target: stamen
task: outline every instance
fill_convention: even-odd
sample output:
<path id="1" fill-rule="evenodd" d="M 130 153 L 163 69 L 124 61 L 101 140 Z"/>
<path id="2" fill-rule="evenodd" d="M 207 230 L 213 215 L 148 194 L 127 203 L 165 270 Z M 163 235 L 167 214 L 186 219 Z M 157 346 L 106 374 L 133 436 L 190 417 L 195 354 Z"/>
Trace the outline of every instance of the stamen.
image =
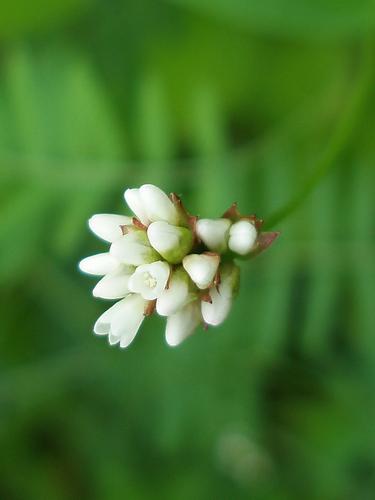
<path id="1" fill-rule="evenodd" d="M 157 285 L 157 281 L 149 272 L 145 272 L 143 275 L 144 279 L 144 282 L 146 286 L 153 289 Z"/>

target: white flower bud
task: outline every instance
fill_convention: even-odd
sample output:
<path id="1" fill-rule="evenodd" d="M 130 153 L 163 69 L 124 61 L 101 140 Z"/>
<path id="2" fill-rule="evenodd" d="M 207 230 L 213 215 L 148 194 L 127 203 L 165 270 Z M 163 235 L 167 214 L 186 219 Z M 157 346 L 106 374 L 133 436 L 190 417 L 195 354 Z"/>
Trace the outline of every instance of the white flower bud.
<path id="1" fill-rule="evenodd" d="M 230 250 L 241 255 L 245 255 L 249 253 L 253 248 L 257 238 L 257 231 L 255 226 L 249 221 L 245 220 L 241 220 L 232 225 L 229 232 L 229 240 L 228 245 Z"/>
<path id="2" fill-rule="evenodd" d="M 199 301 L 195 301 L 188 304 L 177 312 L 167 318 L 166 331 L 166 342 L 171 346 L 177 346 L 185 339 L 192 334 L 201 321 L 201 316 L 199 306 Z"/>
<path id="3" fill-rule="evenodd" d="M 220 261 L 219 255 L 201 254 L 190 254 L 184 258 L 182 263 L 184 268 L 198 288 L 205 289 L 209 287 L 212 283 L 217 272 Z"/>
<path id="4" fill-rule="evenodd" d="M 132 219 L 129 217 L 120 215 L 112 214 L 96 214 L 89 219 L 88 223 L 91 230 L 94 233 L 100 238 L 106 241 L 111 243 L 122 236 L 121 225 L 128 225 L 132 223 Z"/>
<path id="5" fill-rule="evenodd" d="M 151 223 L 147 231 L 148 238 L 151 245 L 164 259 L 173 264 L 180 263 L 184 256 L 191 250 L 193 242 L 193 237 L 192 233 L 189 229 L 182 227 L 174 226 L 166 222 L 160 221 Z"/>
<path id="6" fill-rule="evenodd" d="M 150 222 L 148 218 L 146 210 L 143 202 L 141 199 L 140 190 L 135 188 L 133 189 L 127 189 L 124 194 L 125 200 L 130 209 L 131 209 L 140 222 L 146 226 L 148 226 Z"/>
<path id="7" fill-rule="evenodd" d="M 179 217 L 177 209 L 168 196 L 159 188 L 151 184 L 142 185 L 139 190 L 141 200 L 147 214 L 148 218 L 151 222 L 164 221 L 178 226 L 179 221 Z"/>
<path id="8" fill-rule="evenodd" d="M 202 301 L 201 308 L 203 319 L 205 323 L 216 326 L 223 322 L 226 318 L 232 305 L 233 299 L 238 290 L 239 282 L 239 268 L 233 264 L 222 265 L 220 271 L 221 281 L 217 291 L 216 287 L 211 288 L 209 293 L 212 303 Z"/>
<path id="9" fill-rule="evenodd" d="M 173 272 L 169 282 L 168 288 L 163 291 L 159 296 L 156 303 L 156 310 L 159 315 L 164 316 L 170 316 L 176 312 L 187 302 L 189 295 L 189 278 L 186 272 L 181 268 L 180 268 Z"/>
<path id="10" fill-rule="evenodd" d="M 110 344 L 120 343 L 120 347 L 127 347 L 133 340 L 144 318 L 144 312 L 147 302 L 139 294 L 131 294 L 115 304 L 103 314 L 98 319 L 94 327 L 94 332 L 99 335 L 108 335 Z"/>
<path id="11" fill-rule="evenodd" d="M 93 290 L 93 296 L 98 298 L 109 299 L 117 299 L 125 297 L 129 292 L 128 282 L 130 277 L 134 270 L 134 268 L 128 266 L 120 265 L 117 270 L 104 276 L 97 284 Z"/>
<path id="12" fill-rule="evenodd" d="M 101 276 L 112 272 L 116 270 L 119 266 L 119 262 L 112 256 L 108 253 L 102 253 L 100 254 L 94 255 L 86 258 L 80 261 L 79 265 L 79 269 L 83 272 L 94 275 Z"/>
<path id="13" fill-rule="evenodd" d="M 196 231 L 198 236 L 205 245 L 212 251 L 220 253 L 226 251 L 228 243 L 229 229 L 231 225 L 231 221 L 227 219 L 221 218 L 223 219 L 198 219 L 196 226 Z"/>
<path id="14" fill-rule="evenodd" d="M 160 261 L 139 266 L 131 276 L 128 285 L 131 292 L 139 293 L 144 299 L 153 300 L 159 297 L 166 287 L 170 273 L 170 267 L 166 262 Z"/>
<path id="15" fill-rule="evenodd" d="M 146 233 L 141 230 L 135 230 L 123 236 L 112 243 L 110 250 L 110 254 L 121 262 L 130 265 L 136 266 L 150 263 L 158 260 L 161 258 L 154 249 L 150 245 Z"/>

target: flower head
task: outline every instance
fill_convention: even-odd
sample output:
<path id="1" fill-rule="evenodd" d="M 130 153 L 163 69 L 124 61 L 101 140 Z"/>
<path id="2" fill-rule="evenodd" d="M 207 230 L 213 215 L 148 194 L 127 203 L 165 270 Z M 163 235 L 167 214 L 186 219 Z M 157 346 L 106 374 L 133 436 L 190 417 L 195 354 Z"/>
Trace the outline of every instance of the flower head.
<path id="1" fill-rule="evenodd" d="M 99 335 L 107 335 L 110 345 L 117 344 L 126 348 L 134 339 L 145 317 L 155 312 L 167 318 L 166 327 L 166 341 L 171 346 L 176 346 L 193 333 L 199 324 L 216 326 L 222 323 L 228 315 L 239 286 L 240 269 L 234 262 L 235 258 L 252 258 L 268 247 L 279 234 L 260 232 L 262 221 L 254 216 L 241 216 L 235 204 L 219 219 L 199 219 L 187 213 L 177 195 L 169 196 L 156 186 L 147 183 L 139 188 L 126 189 L 124 197 L 134 216 L 107 214 L 94 215 L 89 221 L 89 227 L 98 237 L 110 244 L 108 251 L 83 259 L 78 266 L 82 272 L 102 277 L 93 289 L 93 296 L 105 299 L 120 299 L 99 317 L 94 327 L 94 332 Z"/>

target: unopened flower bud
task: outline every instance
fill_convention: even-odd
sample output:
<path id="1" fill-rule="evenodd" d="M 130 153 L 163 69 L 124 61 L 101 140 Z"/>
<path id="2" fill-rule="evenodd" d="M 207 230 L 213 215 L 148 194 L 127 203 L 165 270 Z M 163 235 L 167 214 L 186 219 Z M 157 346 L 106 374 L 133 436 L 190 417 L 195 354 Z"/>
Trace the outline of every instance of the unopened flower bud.
<path id="1" fill-rule="evenodd" d="M 153 300 L 159 297 L 166 287 L 170 273 L 170 267 L 166 262 L 160 261 L 149 264 L 145 264 L 138 267 L 129 279 L 128 287 L 131 292 L 139 293 L 144 299 Z"/>
<path id="2" fill-rule="evenodd" d="M 80 270 L 85 273 L 100 276 L 110 273 L 116 270 L 119 266 L 119 262 L 111 255 L 107 252 L 108 253 L 103 253 L 94 255 L 86 258 L 80 261 L 79 266 Z"/>
<path id="3" fill-rule="evenodd" d="M 180 263 L 185 255 L 191 250 L 193 242 L 193 237 L 192 233 L 189 229 L 182 227 L 174 226 L 166 222 L 158 221 L 153 223 L 148 227 L 147 234 L 151 245 L 162 257 L 170 263 L 175 264 Z"/>
<path id="4" fill-rule="evenodd" d="M 110 254 L 116 258 L 121 262 L 130 265 L 139 266 L 137 265 L 147 264 L 158 260 L 161 258 L 154 249 L 150 245 L 145 231 L 139 230 L 135 230 L 124 235 L 113 243 L 112 244 L 110 250 Z"/>
<path id="5" fill-rule="evenodd" d="M 148 226 L 150 222 L 147 215 L 146 209 L 140 195 L 140 191 L 137 187 L 133 189 L 127 189 L 124 194 L 125 201 L 129 207 L 133 212 L 140 222 L 146 226 Z"/>
<path id="6" fill-rule="evenodd" d="M 227 219 L 222 218 L 220 219 L 201 219 L 197 221 L 196 227 L 197 235 L 204 244 L 212 251 L 220 253 L 226 251 L 228 245 L 229 229 L 231 225 L 231 221 Z"/>
<path id="7" fill-rule="evenodd" d="M 240 220 L 232 225 L 229 232 L 229 240 L 228 245 L 230 250 L 240 255 L 245 255 L 249 253 L 253 248 L 255 244 L 258 235 L 256 228 L 253 223 L 247 220 Z"/>
<path id="8" fill-rule="evenodd" d="M 239 285 L 239 269 L 233 262 L 220 266 L 220 273 L 221 281 L 218 287 L 211 287 L 209 294 L 212 302 L 202 301 L 201 308 L 203 319 L 207 324 L 214 325 L 218 325 L 225 320 L 230 310 L 234 296 L 236 295 Z"/>
<path id="9" fill-rule="evenodd" d="M 124 194 L 125 200 L 129 207 L 144 226 L 148 226 L 151 222 L 162 221 L 175 225 L 183 224 L 186 220 L 186 217 L 175 203 L 168 197 L 166 193 L 159 188 L 151 184 L 145 184 L 139 188 L 127 189 Z"/>
<path id="10" fill-rule="evenodd" d="M 220 261 L 219 255 L 205 253 L 207 254 L 191 254 L 186 256 L 183 260 L 183 266 L 186 271 L 194 283 L 201 289 L 206 289 L 211 285 L 217 272 Z"/>
<path id="11" fill-rule="evenodd" d="M 201 315 L 199 307 L 199 301 L 195 301 L 188 304 L 177 312 L 167 318 L 166 331 L 166 342 L 171 346 L 177 346 L 185 339 L 194 332 L 195 329 L 201 321 Z"/>
<path id="12" fill-rule="evenodd" d="M 169 281 L 168 286 L 159 296 L 156 303 L 156 310 L 159 315 L 164 316 L 170 316 L 176 312 L 187 302 L 189 295 L 189 278 L 186 272 L 181 268 L 180 268 L 173 272 Z"/>
<path id="13" fill-rule="evenodd" d="M 121 225 L 128 225 L 132 223 L 131 217 L 113 214 L 96 214 L 89 219 L 88 223 L 91 230 L 94 233 L 100 238 L 111 243 L 122 236 Z"/>

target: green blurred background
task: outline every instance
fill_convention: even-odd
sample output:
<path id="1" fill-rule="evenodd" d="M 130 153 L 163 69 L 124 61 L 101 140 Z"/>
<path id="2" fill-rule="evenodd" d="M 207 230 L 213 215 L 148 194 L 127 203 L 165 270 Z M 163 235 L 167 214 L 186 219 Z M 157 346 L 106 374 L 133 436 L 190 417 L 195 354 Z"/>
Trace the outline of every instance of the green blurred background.
<path id="1" fill-rule="evenodd" d="M 2 0 L 0 22 L 0 296 L 1 311 L 0 446 L 0 498 L 5 500 L 142 499 L 367 500 L 375 496 L 375 349 L 374 316 L 375 282 L 374 236 L 375 230 L 375 105 L 373 64 L 375 16 L 374 0 L 52 0 Z M 87 217 L 96 212 L 126 213 L 122 190 L 147 181 L 180 193 L 193 214 L 219 216 L 235 199 L 244 213 L 256 212 L 283 235 L 266 254 L 242 265 L 242 290 L 225 325 L 197 333 L 176 350 L 167 347 L 163 337 L 164 319 L 151 317 L 128 350 L 108 347 L 105 339 L 92 335 L 92 324 L 108 305 L 90 297 L 94 281 L 77 273 L 78 259 L 106 248 L 87 231 Z"/>

